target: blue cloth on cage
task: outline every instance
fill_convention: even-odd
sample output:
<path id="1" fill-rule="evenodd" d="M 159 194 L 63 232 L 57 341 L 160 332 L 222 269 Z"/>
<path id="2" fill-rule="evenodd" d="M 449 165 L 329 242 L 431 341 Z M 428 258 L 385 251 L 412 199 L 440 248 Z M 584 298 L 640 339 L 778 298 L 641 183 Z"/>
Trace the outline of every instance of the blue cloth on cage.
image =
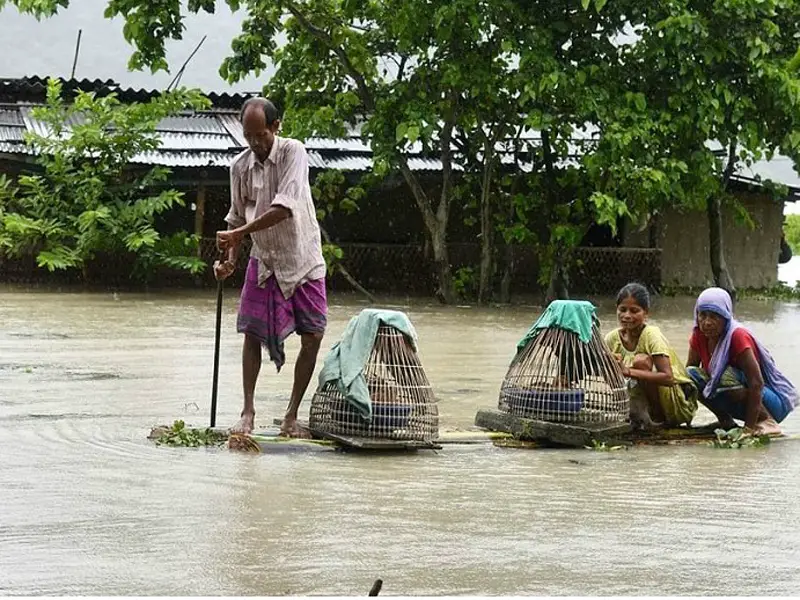
<path id="1" fill-rule="evenodd" d="M 521 351 L 530 341 L 536 337 L 541 330 L 556 327 L 575 333 L 583 343 L 588 343 L 592 336 L 592 325 L 596 317 L 596 307 L 589 301 L 555 300 L 549 304 L 544 312 L 517 344 L 517 352 Z"/>
<path id="2" fill-rule="evenodd" d="M 357 316 L 352 318 L 346 328 L 340 341 L 333 345 L 325 359 L 319 377 L 319 387 L 331 381 L 336 381 L 338 388 L 346 399 L 367 422 L 372 421 L 372 405 L 368 388 L 363 372 L 374 345 L 379 327 L 383 324 L 393 327 L 405 335 L 416 352 L 417 346 L 417 334 L 408 317 L 402 312 L 390 310 L 365 309 Z"/>

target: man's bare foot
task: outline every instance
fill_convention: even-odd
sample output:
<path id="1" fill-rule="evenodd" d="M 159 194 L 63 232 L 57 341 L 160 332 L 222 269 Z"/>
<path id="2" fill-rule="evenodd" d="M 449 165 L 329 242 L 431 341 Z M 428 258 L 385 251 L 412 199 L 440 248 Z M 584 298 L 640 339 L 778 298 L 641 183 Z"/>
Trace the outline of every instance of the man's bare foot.
<path id="1" fill-rule="evenodd" d="M 232 427 L 229 431 L 230 433 L 243 434 L 249 434 L 253 431 L 254 427 L 254 413 L 242 413 L 241 417 L 238 423 Z"/>
<path id="2" fill-rule="evenodd" d="M 311 436 L 308 431 L 298 425 L 296 419 L 284 417 L 279 435 L 282 437 L 309 439 Z"/>
<path id="3" fill-rule="evenodd" d="M 782 435 L 782 431 L 778 423 L 771 417 L 758 422 L 755 428 L 755 433 L 759 435 L 778 436 Z"/>

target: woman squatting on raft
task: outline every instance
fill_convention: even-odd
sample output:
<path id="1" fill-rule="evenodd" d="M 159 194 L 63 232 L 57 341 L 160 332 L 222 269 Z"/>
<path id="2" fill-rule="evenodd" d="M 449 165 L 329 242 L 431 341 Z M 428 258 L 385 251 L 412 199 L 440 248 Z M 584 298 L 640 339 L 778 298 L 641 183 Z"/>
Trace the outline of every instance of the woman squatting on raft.
<path id="1" fill-rule="evenodd" d="M 781 431 L 779 425 L 798 404 L 798 394 L 794 386 L 778 369 L 771 355 L 752 333 L 734 318 L 730 294 L 720 288 L 709 288 L 700 294 L 695 305 L 695 324 L 691 338 L 687 363 L 688 372 L 699 392 L 700 400 L 718 419 L 717 426 L 727 431 L 737 426 L 735 420 L 744 421 L 746 431 L 762 435 L 766 434 L 779 435 Z"/>
<path id="2" fill-rule="evenodd" d="M 620 327 L 606 335 L 606 343 L 621 365 L 623 374 L 629 381 L 631 401 L 631 421 L 633 425 L 646 429 L 690 424 L 697 409 L 697 393 L 686 370 L 668 341 L 659 328 L 647 323 L 650 306 L 650 297 L 646 287 L 636 283 L 630 283 L 620 290 L 617 297 L 617 316 Z"/>

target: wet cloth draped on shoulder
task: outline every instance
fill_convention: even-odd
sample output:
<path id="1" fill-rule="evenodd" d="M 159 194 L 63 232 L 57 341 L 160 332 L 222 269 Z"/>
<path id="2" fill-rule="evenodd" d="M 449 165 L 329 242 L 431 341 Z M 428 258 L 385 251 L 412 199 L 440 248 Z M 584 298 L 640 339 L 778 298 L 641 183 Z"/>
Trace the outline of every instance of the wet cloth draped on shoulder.
<path id="1" fill-rule="evenodd" d="M 557 327 L 577 334 L 582 342 L 587 343 L 591 340 L 593 323 L 596 319 L 596 308 L 591 302 L 584 301 L 557 300 L 550 303 L 544 312 L 528 331 L 517 345 L 517 352 L 521 351 L 530 341 L 536 337 L 541 330 Z"/>
<path id="2" fill-rule="evenodd" d="M 364 369 L 375 342 L 380 325 L 385 324 L 395 328 L 406 336 L 416 352 L 417 346 L 417 334 L 408 317 L 402 312 L 389 310 L 365 309 L 357 316 L 351 319 L 342 336 L 341 340 L 332 347 L 325 359 L 319 377 L 319 387 L 331 381 L 336 381 L 339 388 L 346 399 L 368 423 L 372 418 L 372 406 L 369 392 L 364 374 Z"/>

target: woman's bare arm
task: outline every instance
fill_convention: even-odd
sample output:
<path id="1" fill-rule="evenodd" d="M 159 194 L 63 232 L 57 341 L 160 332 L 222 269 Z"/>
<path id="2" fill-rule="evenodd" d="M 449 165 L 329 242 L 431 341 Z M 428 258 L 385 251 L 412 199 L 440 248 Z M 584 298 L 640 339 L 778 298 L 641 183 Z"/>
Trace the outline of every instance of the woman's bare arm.
<path id="1" fill-rule="evenodd" d="M 624 375 L 641 381 L 655 384 L 659 386 L 668 387 L 674 385 L 674 380 L 669 357 L 664 355 L 654 355 L 652 358 L 655 370 L 647 370 L 631 368 L 622 369 Z"/>
<path id="2" fill-rule="evenodd" d="M 698 367 L 701 363 L 699 354 L 695 349 L 690 346 L 688 354 L 686 366 L 689 367 Z"/>

